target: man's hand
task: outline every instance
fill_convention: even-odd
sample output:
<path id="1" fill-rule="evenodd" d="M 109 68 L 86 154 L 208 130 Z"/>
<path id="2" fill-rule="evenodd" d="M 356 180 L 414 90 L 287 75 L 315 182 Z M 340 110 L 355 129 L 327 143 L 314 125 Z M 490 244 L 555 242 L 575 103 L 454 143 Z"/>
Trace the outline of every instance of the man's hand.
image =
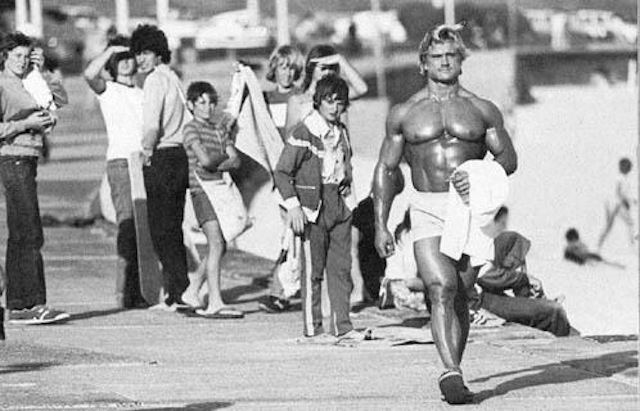
<path id="1" fill-rule="evenodd" d="M 34 47 L 31 52 L 29 58 L 30 56 L 30 62 L 34 65 L 35 65 L 41 72 L 44 65 L 45 59 L 44 54 L 44 50 L 40 47 Z"/>
<path id="2" fill-rule="evenodd" d="M 298 206 L 293 208 L 288 211 L 288 217 L 289 223 L 295 234 L 299 235 L 303 234 L 305 227 L 307 223 L 307 219 L 301 207 L 302 206 Z"/>
<path id="3" fill-rule="evenodd" d="M 150 166 L 151 164 L 151 159 L 153 152 L 153 150 L 147 149 L 143 149 L 140 153 L 141 161 L 144 166 Z"/>
<path id="4" fill-rule="evenodd" d="M 108 50 L 113 54 L 116 54 L 130 51 L 130 48 L 126 46 L 120 45 L 111 45 Z"/>
<path id="5" fill-rule="evenodd" d="M 24 124 L 26 130 L 38 131 L 42 131 L 55 123 L 55 119 L 49 112 L 45 111 L 39 111 L 33 113 L 23 120 Z"/>
<path id="6" fill-rule="evenodd" d="M 340 183 L 339 190 L 340 193 L 343 197 L 347 197 L 351 195 L 351 182 L 346 180 L 344 180 L 344 181 Z"/>
<path id="7" fill-rule="evenodd" d="M 340 54 L 334 54 L 328 56 L 316 58 L 311 60 L 311 62 L 313 62 L 319 65 L 327 66 L 336 65 L 340 64 L 342 57 Z"/>
<path id="8" fill-rule="evenodd" d="M 375 246 L 377 251 L 381 258 L 387 258 L 395 253 L 395 245 L 393 237 L 391 233 L 385 227 L 384 229 L 376 228 L 375 241 Z"/>
<path id="9" fill-rule="evenodd" d="M 450 178 L 451 182 L 452 182 L 454 187 L 466 205 L 469 205 L 469 193 L 470 185 L 469 180 L 468 173 L 464 171 L 454 171 Z"/>

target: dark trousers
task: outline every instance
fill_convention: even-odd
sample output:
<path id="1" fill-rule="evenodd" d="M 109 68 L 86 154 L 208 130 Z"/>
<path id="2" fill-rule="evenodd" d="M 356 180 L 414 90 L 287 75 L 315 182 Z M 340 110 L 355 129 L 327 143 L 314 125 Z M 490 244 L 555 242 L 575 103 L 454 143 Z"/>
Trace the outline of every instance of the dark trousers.
<path id="1" fill-rule="evenodd" d="M 156 149 L 151 159 L 151 165 L 143 168 L 144 179 L 147 195 L 148 218 L 150 227 L 150 232 L 154 248 L 162 265 L 164 289 L 168 296 L 166 303 L 171 304 L 180 300 L 181 295 L 188 285 L 186 251 L 183 242 L 182 226 L 185 202 L 185 196 L 188 185 L 188 162 L 185 150 L 181 147 Z"/>
<path id="2" fill-rule="evenodd" d="M 550 332 L 556 336 L 568 336 L 570 332 L 570 325 L 565 311 L 561 304 L 550 300 L 539 298 L 511 297 L 487 292 L 483 292 L 481 298 L 481 307 L 503 318 L 508 321 L 518 323 Z"/>
<path id="3" fill-rule="evenodd" d="M 107 175 L 110 187 L 112 200 L 116 213 L 116 219 L 118 228 L 117 239 L 117 245 L 118 263 L 116 281 L 116 298 L 119 305 L 123 307 L 132 307 L 144 300 L 140 290 L 136 236 L 128 163 L 127 159 L 115 159 L 107 162 Z"/>
<path id="4" fill-rule="evenodd" d="M 316 222 L 308 225 L 303 242 L 303 273 L 301 277 L 301 287 L 302 307 L 304 326 L 304 335 L 309 336 L 317 335 L 323 332 L 321 294 L 323 277 L 326 269 L 327 286 L 331 309 L 331 334 L 342 335 L 354 328 L 349 317 L 350 305 L 350 294 L 353 288 L 350 272 L 351 268 L 351 214 L 339 193 L 337 185 L 324 185 L 323 189 L 321 210 Z"/>
<path id="5" fill-rule="evenodd" d="M 46 303 L 46 292 L 43 263 L 41 251 L 44 241 L 38 201 L 36 180 L 37 170 L 37 158 L 29 156 L 0 156 L 0 178 L 4 187 L 7 212 L 7 222 L 9 234 L 7 243 L 6 260 L 7 290 L 7 305 L 9 309 L 24 309 Z"/>

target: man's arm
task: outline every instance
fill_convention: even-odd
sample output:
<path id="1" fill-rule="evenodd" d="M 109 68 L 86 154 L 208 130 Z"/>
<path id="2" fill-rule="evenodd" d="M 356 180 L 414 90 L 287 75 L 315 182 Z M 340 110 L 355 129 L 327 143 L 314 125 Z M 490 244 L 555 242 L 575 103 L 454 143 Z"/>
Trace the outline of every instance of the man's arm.
<path id="1" fill-rule="evenodd" d="M 337 64 L 340 68 L 340 76 L 346 81 L 349 86 L 349 100 L 356 100 L 368 92 L 368 86 L 362 77 L 352 65 L 340 54 L 335 54 L 315 59 L 316 62 L 320 64 L 331 65 Z"/>
<path id="2" fill-rule="evenodd" d="M 391 112 L 387 120 L 386 135 L 380 150 L 379 159 L 374 172 L 373 187 L 374 212 L 376 236 L 375 240 L 376 248 L 380 256 L 385 258 L 394 253 L 394 243 L 393 238 L 387 227 L 390 208 L 397 191 L 396 184 L 396 173 L 402 172 L 398 168 L 403 154 L 405 139 L 401 132 L 400 121 L 404 110 L 400 107 L 396 107 Z"/>
<path id="3" fill-rule="evenodd" d="M 205 168 L 212 171 L 216 171 L 221 163 L 228 159 L 228 155 L 221 153 L 209 153 L 200 140 L 200 134 L 196 128 L 190 124 L 186 124 L 183 130 L 184 138 L 184 146 L 192 150 L 201 165 Z"/>
<path id="4" fill-rule="evenodd" d="M 240 167 L 241 163 L 240 156 L 234 145 L 228 145 L 225 150 L 226 156 L 228 158 L 218 165 L 218 171 L 226 171 L 236 169 Z"/>
<path id="5" fill-rule="evenodd" d="M 146 79 L 143 89 L 144 93 L 143 114 L 143 126 L 142 147 L 145 160 L 149 159 L 157 145 L 159 137 L 164 100 L 167 90 L 167 84 L 161 77 L 151 74 Z"/>
<path id="6" fill-rule="evenodd" d="M 0 121 L 0 141 L 9 139 L 30 130 L 37 131 L 41 131 L 52 125 L 54 121 L 50 113 L 42 111 L 39 111 L 32 113 L 26 118 L 18 120 Z"/>
<path id="7" fill-rule="evenodd" d="M 511 139 L 504 126 L 503 116 L 495 105 L 487 101 L 483 101 L 483 107 L 481 107 L 487 124 L 489 126 L 486 132 L 485 142 L 489 151 L 494 156 L 494 160 L 500 164 L 504 169 L 507 175 L 512 174 L 517 168 L 517 156 Z"/>
<path id="8" fill-rule="evenodd" d="M 306 217 L 302 209 L 294 184 L 295 177 L 308 149 L 300 144 L 291 144 L 299 141 L 296 137 L 290 136 L 281 154 L 278 162 L 274 171 L 274 182 L 284 201 L 283 205 L 287 210 L 289 223 L 296 234 L 303 234 L 306 223 Z"/>
<path id="9" fill-rule="evenodd" d="M 104 69 L 111 56 L 117 53 L 128 51 L 128 47 L 122 46 L 109 46 L 106 50 L 93 60 L 91 62 L 86 68 L 83 73 L 85 79 L 92 90 L 97 94 L 102 94 L 106 88 L 106 82 L 102 75 Z"/>

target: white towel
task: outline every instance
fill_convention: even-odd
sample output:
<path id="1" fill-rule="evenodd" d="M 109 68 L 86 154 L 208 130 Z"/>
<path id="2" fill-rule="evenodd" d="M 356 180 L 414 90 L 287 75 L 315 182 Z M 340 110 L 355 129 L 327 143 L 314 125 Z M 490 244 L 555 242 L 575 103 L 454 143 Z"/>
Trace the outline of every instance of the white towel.
<path id="1" fill-rule="evenodd" d="M 269 113 L 260 85 L 253 72 L 249 67 L 242 65 L 234 75 L 232 82 L 231 94 L 225 111 L 237 119 L 238 131 L 235 144 L 236 148 L 250 157 L 271 173 L 275 168 L 284 144 L 275 124 Z"/>
<path id="2" fill-rule="evenodd" d="M 456 171 L 464 171 L 468 173 L 470 186 L 469 203 L 467 207 L 451 182 L 449 188 L 447 217 L 441 241 L 440 252 L 456 260 L 460 259 L 462 253 L 470 256 L 472 266 L 481 265 L 494 258 L 494 244 L 489 228 L 498 209 L 505 203 L 508 193 L 508 179 L 504 170 L 497 162 L 486 160 L 469 160 L 458 167 Z"/>
<path id="3" fill-rule="evenodd" d="M 33 69 L 22 81 L 24 87 L 40 107 L 50 110 L 56 110 L 57 107 L 54 101 L 53 93 L 51 91 L 41 72 L 37 69 Z"/>

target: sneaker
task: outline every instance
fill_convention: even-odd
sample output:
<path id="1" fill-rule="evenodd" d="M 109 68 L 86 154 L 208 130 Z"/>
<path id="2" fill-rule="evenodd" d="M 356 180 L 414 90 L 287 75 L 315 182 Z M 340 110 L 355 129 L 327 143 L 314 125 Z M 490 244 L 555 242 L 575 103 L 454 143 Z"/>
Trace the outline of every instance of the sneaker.
<path id="1" fill-rule="evenodd" d="M 364 333 L 353 329 L 343 334 L 338 336 L 338 343 L 354 343 L 361 342 L 367 340 L 372 340 L 371 330 L 367 329 Z"/>
<path id="2" fill-rule="evenodd" d="M 268 296 L 259 301 L 258 305 L 260 309 L 268 313 L 281 313 L 290 310 L 290 305 L 289 301 L 275 296 Z"/>
<path id="3" fill-rule="evenodd" d="M 63 311 L 53 309 L 43 305 L 38 305 L 29 309 L 17 310 L 10 310 L 9 315 L 9 323 L 14 324 L 33 325 L 44 324 L 48 324 L 65 320 L 70 318 L 69 314 Z"/>

